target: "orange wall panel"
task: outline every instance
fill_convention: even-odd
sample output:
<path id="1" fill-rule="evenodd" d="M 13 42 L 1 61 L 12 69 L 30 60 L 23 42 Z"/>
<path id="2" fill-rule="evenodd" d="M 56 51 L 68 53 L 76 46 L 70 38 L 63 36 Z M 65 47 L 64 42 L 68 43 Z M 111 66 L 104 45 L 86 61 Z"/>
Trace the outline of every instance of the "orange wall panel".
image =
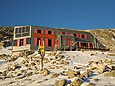
<path id="1" fill-rule="evenodd" d="M 26 38 L 24 38 L 24 41 L 23 46 L 26 46 Z"/>

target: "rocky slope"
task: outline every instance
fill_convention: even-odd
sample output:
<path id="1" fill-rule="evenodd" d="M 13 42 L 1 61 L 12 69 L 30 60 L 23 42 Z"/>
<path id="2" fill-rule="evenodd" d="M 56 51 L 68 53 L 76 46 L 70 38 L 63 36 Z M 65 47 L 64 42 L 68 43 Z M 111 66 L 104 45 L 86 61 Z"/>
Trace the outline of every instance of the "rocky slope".
<path id="1" fill-rule="evenodd" d="M 0 26 L 0 47 L 5 46 L 3 47 L 7 47 L 9 44 L 10 46 L 13 38 L 13 27 L 11 26 Z"/>
<path id="2" fill-rule="evenodd" d="M 98 40 L 98 41 L 104 45 L 107 49 L 110 49 L 110 51 L 115 51 L 115 29 L 97 29 L 95 30 L 89 30 L 89 32 L 91 32 L 94 36 L 95 34 L 95 36 Z"/>
<path id="3" fill-rule="evenodd" d="M 51 53 L 46 52 L 43 62 L 44 62 L 44 69 L 42 70 L 40 70 L 40 61 L 39 56 L 41 55 L 37 55 L 38 57 L 38 59 L 35 55 L 35 53 L 31 55 L 24 55 L 24 53 L 21 57 L 21 53 L 19 56 L 14 56 L 4 55 L 0 56 L 2 60 L 0 67 L 0 86 L 115 86 L 115 54 L 107 52 L 93 51 L 83 51 L 85 52 L 79 51 L 58 51 L 56 54 L 56 56 L 53 55 L 55 54 L 51 52 Z M 112 55 L 114 56 L 109 56 Z"/>

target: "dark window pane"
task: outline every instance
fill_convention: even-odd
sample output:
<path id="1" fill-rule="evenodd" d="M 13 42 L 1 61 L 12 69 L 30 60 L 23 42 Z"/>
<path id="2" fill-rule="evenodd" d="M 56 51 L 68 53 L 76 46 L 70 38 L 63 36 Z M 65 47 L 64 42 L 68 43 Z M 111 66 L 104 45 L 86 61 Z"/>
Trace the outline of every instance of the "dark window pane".
<path id="1" fill-rule="evenodd" d="M 76 38 L 76 34 L 72 34 L 75 36 Z"/>
<path id="2" fill-rule="evenodd" d="M 62 32 L 62 34 L 65 34 L 65 32 Z"/>
<path id="3" fill-rule="evenodd" d="M 22 29 L 22 32 L 26 32 L 26 28 L 24 26 Z"/>
<path id="4" fill-rule="evenodd" d="M 48 34 L 52 34 L 52 31 L 48 31 Z"/>
<path id="5" fill-rule="evenodd" d="M 48 39 L 48 46 L 52 46 L 52 40 L 50 39 Z"/>
<path id="6" fill-rule="evenodd" d="M 17 33 L 21 33 L 21 28 L 17 28 L 19 29 L 19 32 Z"/>
<path id="7" fill-rule="evenodd" d="M 17 46 L 17 40 L 14 40 L 13 42 L 13 46 Z"/>
<path id="8" fill-rule="evenodd" d="M 30 44 L 31 40 L 31 38 L 26 38 L 26 44 Z"/>
<path id="9" fill-rule="evenodd" d="M 86 36 L 82 35 L 82 39 L 83 38 Z"/>
<path id="10" fill-rule="evenodd" d="M 21 34 L 16 34 L 15 37 L 21 37 Z"/>
<path id="11" fill-rule="evenodd" d="M 15 33 L 18 33 L 18 28 L 15 28 Z"/>
<path id="12" fill-rule="evenodd" d="M 22 39 L 20 39 L 20 41 L 19 46 L 23 46 L 23 44 L 24 40 Z"/>
<path id="13" fill-rule="evenodd" d="M 30 32 L 30 28 L 26 28 L 26 32 L 30 33 L 28 32 Z"/>
<path id="14" fill-rule="evenodd" d="M 81 43 L 82 46 L 85 47 L 88 45 L 85 43 Z"/>
<path id="15" fill-rule="evenodd" d="M 38 30 L 38 33 L 41 33 L 41 30 Z"/>
<path id="16" fill-rule="evenodd" d="M 37 46 L 39 46 L 39 44 L 40 38 L 37 38 Z"/>

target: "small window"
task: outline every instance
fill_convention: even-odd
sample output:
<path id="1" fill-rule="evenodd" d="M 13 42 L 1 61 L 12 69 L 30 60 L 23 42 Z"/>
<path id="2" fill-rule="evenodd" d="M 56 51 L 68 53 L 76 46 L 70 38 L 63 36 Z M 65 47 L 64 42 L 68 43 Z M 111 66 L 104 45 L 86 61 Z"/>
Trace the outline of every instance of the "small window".
<path id="1" fill-rule="evenodd" d="M 19 32 L 17 33 L 21 33 L 21 28 L 17 28 L 19 29 Z"/>
<path id="2" fill-rule="evenodd" d="M 26 28 L 24 26 L 22 29 L 22 32 L 26 32 Z"/>
<path id="3" fill-rule="evenodd" d="M 52 46 L 52 40 L 50 39 L 48 39 L 48 46 Z"/>
<path id="4" fill-rule="evenodd" d="M 83 36 L 82 34 L 82 38 L 85 38 L 84 34 Z"/>
<path id="5" fill-rule="evenodd" d="M 41 30 L 38 30 L 38 33 L 41 33 Z"/>
<path id="6" fill-rule="evenodd" d="M 48 34 L 52 34 L 52 31 L 48 31 Z"/>
<path id="7" fill-rule="evenodd" d="M 30 28 L 28 27 L 26 27 L 26 32 L 30 33 L 28 32 L 30 32 Z"/>
<path id="8" fill-rule="evenodd" d="M 31 40 L 31 38 L 26 38 L 26 44 L 30 44 Z"/>
<path id="9" fill-rule="evenodd" d="M 17 40 L 14 40 L 13 42 L 13 46 L 17 46 Z"/>
<path id="10" fill-rule="evenodd" d="M 41 42 L 40 38 L 37 38 L 37 46 L 39 46 L 39 40 Z"/>
<path id="11" fill-rule="evenodd" d="M 81 43 L 82 48 L 83 47 L 86 47 L 88 45 L 85 43 Z"/>
<path id="12" fill-rule="evenodd" d="M 76 38 L 76 34 L 72 34 L 75 36 Z"/>
<path id="13" fill-rule="evenodd" d="M 65 32 L 62 32 L 62 34 L 65 34 Z"/>
<path id="14" fill-rule="evenodd" d="M 18 28 L 16 28 L 15 31 L 16 35 L 18 32 Z"/>
<path id="15" fill-rule="evenodd" d="M 24 40 L 22 39 L 20 39 L 20 41 L 19 46 L 23 46 L 23 44 Z"/>
<path id="16" fill-rule="evenodd" d="M 21 34 L 19 33 L 14 36 L 16 37 L 21 37 Z"/>

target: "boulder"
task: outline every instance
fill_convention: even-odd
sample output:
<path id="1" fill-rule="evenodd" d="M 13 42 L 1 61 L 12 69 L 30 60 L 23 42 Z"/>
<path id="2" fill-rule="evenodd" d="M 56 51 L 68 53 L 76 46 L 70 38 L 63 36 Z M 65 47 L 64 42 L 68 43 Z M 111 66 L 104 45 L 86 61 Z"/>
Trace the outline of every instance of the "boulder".
<path id="1" fill-rule="evenodd" d="M 98 64 L 97 71 L 98 73 L 102 73 L 107 71 L 107 66 L 103 64 Z"/>
<path id="2" fill-rule="evenodd" d="M 102 61 L 105 63 L 113 64 L 112 63 L 112 59 L 108 58 L 110 59 L 106 59 Z"/>
<path id="3" fill-rule="evenodd" d="M 65 86 L 66 82 L 66 80 L 64 79 L 62 80 L 56 80 L 54 84 L 54 86 Z"/>
<path id="4" fill-rule="evenodd" d="M 85 78 L 89 77 L 90 73 L 90 71 L 86 69 L 87 70 L 80 71 L 80 78 Z"/>
<path id="5" fill-rule="evenodd" d="M 66 74 L 68 77 L 69 78 L 73 78 L 80 74 L 80 71 L 68 70 L 66 73 Z"/>
<path id="6" fill-rule="evenodd" d="M 53 74 L 52 74 L 51 78 L 55 78 L 59 76 L 59 74 L 55 73 Z"/>
<path id="7" fill-rule="evenodd" d="M 44 76 L 51 74 L 49 73 L 51 72 L 47 70 L 49 69 L 44 68 L 43 70 L 38 70 L 38 73 L 43 75 Z"/>
<path id="8" fill-rule="evenodd" d="M 80 86 L 83 82 L 81 79 L 77 78 L 72 82 L 71 81 L 70 86 Z"/>
<path id="9" fill-rule="evenodd" d="M 104 75 L 104 76 L 109 77 L 115 77 L 115 70 L 111 70 L 113 71 L 106 72 Z"/>
<path id="10" fill-rule="evenodd" d="M 104 72 L 107 71 L 107 66 L 102 63 L 97 62 L 93 62 L 90 66 L 92 66 L 90 67 L 98 70 L 95 72 L 102 73 Z"/>
<path id="11" fill-rule="evenodd" d="M 43 69 L 43 75 L 45 76 L 50 74 L 50 70 L 49 72 L 48 69 L 44 68 L 46 69 Z"/>

